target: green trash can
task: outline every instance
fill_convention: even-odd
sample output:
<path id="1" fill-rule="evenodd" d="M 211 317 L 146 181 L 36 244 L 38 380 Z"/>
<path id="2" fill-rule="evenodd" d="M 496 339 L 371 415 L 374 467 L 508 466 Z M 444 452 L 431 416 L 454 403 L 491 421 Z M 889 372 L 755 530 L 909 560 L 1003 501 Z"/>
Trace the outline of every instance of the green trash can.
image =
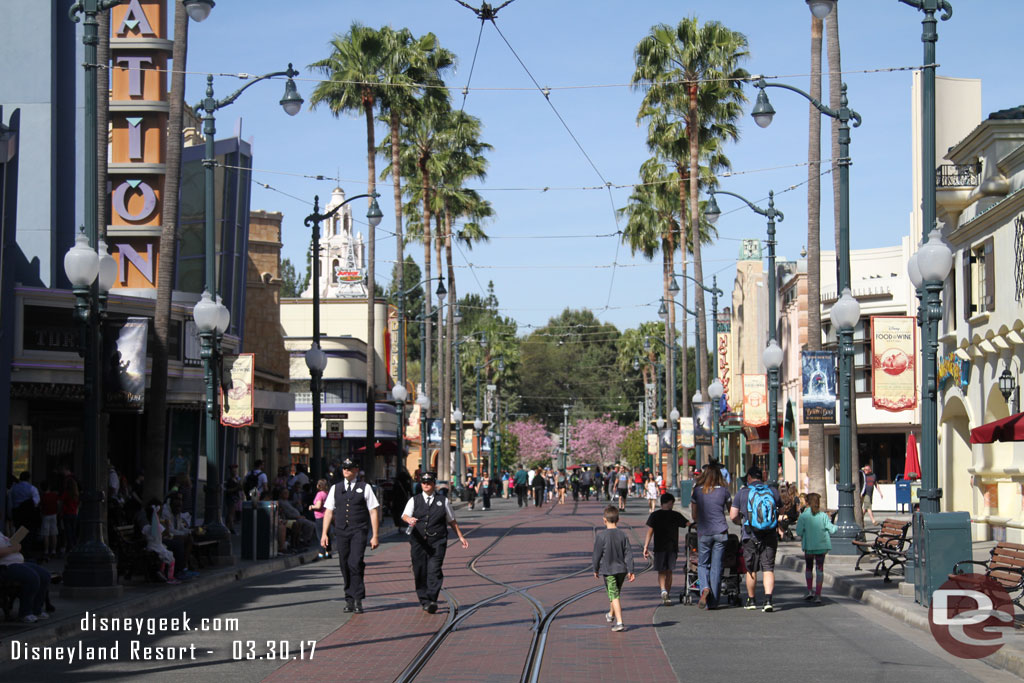
<path id="1" fill-rule="evenodd" d="M 691 479 L 679 481 L 679 494 L 677 504 L 684 509 L 689 508 L 690 506 L 695 480 Z"/>
<path id="2" fill-rule="evenodd" d="M 947 512 L 945 513 L 915 513 L 913 524 L 913 542 L 916 548 L 915 587 L 915 601 L 929 608 L 933 592 L 945 583 L 957 562 L 972 559 L 972 548 L 970 528 L 970 515 L 966 512 Z"/>

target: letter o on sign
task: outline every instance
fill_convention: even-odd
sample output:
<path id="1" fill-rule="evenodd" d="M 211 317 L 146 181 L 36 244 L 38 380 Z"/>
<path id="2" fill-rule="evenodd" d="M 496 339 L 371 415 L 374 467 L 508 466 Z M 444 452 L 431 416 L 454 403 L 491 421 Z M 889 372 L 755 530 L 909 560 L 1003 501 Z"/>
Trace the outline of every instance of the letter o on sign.
<path id="1" fill-rule="evenodd" d="M 157 203 L 157 198 L 152 188 L 143 181 L 124 181 L 116 188 L 113 194 L 113 207 L 117 214 L 125 221 L 136 222 L 148 219 L 156 209 Z M 130 189 L 135 189 L 142 195 L 143 205 L 140 211 L 133 213 L 127 208 L 127 195 Z"/>

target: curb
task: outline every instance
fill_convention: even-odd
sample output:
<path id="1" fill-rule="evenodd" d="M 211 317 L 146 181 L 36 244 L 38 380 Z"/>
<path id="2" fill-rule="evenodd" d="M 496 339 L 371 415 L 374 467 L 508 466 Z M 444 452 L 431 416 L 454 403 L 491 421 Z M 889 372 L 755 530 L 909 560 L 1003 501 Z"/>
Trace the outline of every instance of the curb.
<path id="1" fill-rule="evenodd" d="M 243 567 L 226 567 L 199 581 L 179 585 L 169 590 L 154 591 L 142 596 L 125 598 L 113 604 L 96 608 L 95 614 L 102 617 L 114 617 L 121 618 L 135 616 L 141 612 L 168 606 L 184 598 L 190 598 L 245 580 L 311 563 L 316 560 L 317 550 L 313 549 L 300 554 L 275 558 Z M 69 616 L 55 622 L 10 634 L 4 640 L 26 639 L 31 638 L 33 646 L 45 646 L 79 633 L 80 618 Z M 10 648 L 0 648 L 0 672 L 10 663 Z"/>
<path id="2" fill-rule="evenodd" d="M 825 569 L 823 583 L 831 588 L 837 593 L 851 598 L 861 603 L 872 607 L 917 629 L 931 634 L 930 627 L 926 612 L 910 610 L 905 606 L 893 601 L 889 593 L 875 589 L 866 588 L 849 579 L 835 575 Z M 1018 676 L 1024 678 L 1024 652 L 1008 649 L 1004 647 L 995 653 L 981 660 L 997 668 L 1005 670 Z M 780 554 L 777 562 L 782 568 L 797 572 L 803 572 L 803 560 L 799 556 L 788 554 Z"/>

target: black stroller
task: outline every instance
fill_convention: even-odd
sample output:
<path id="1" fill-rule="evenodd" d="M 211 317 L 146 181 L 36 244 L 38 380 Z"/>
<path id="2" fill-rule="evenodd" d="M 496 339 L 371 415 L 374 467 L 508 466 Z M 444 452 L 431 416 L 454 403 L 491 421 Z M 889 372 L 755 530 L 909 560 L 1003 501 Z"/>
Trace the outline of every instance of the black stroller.
<path id="1" fill-rule="evenodd" d="M 728 534 L 722 560 L 722 573 L 719 594 L 719 605 L 731 604 L 737 606 L 741 605 L 740 580 L 742 572 L 742 556 L 739 539 L 735 534 Z M 699 554 L 698 550 L 696 525 L 692 523 L 686 535 L 685 550 L 686 567 L 684 587 L 679 596 L 680 604 L 689 605 L 698 599 L 702 588 L 699 583 L 698 566 Z"/>

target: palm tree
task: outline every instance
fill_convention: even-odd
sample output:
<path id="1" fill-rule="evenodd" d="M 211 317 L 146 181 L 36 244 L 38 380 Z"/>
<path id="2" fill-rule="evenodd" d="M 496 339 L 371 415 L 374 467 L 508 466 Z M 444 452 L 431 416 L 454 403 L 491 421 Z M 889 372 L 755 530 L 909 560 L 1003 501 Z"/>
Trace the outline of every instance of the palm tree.
<path id="1" fill-rule="evenodd" d="M 809 104 L 808 182 L 807 293 L 808 299 L 807 348 L 813 350 L 821 350 L 820 261 L 820 213 L 821 113 Z M 824 426 L 819 424 L 808 425 L 808 491 L 825 490 Z M 821 101 L 822 81 L 821 68 L 822 20 L 811 15 L 811 70 L 810 95 Z"/>
<path id="2" fill-rule="evenodd" d="M 160 261 L 154 317 L 154 344 L 150 351 L 152 359 L 147 414 L 144 491 L 146 498 L 162 498 L 166 490 L 164 480 L 166 449 L 166 402 L 172 294 L 173 294 L 178 223 L 179 187 L 183 141 L 182 137 L 189 19 L 183 3 L 175 3 L 174 30 L 175 39 L 172 50 L 173 71 L 171 75 L 169 114 L 165 156 L 166 168 L 159 249 Z"/>
<path id="3" fill-rule="evenodd" d="M 713 20 L 700 25 L 696 17 L 684 18 L 675 28 L 665 24 L 656 25 L 638 44 L 635 50 L 635 70 L 632 81 L 635 86 L 648 88 L 644 105 L 663 108 L 670 117 L 683 118 L 687 131 L 696 131 L 710 122 L 734 123 L 740 115 L 741 106 L 746 100 L 742 90 L 742 81 L 749 76 L 738 64 L 748 55 L 746 37 Z M 695 280 L 704 281 L 701 251 L 698 165 L 700 161 L 701 137 L 698 133 L 687 136 L 689 144 L 688 165 L 690 231 L 693 247 Z M 703 290 L 697 288 L 695 294 L 695 311 L 697 315 L 697 361 L 703 378 L 707 376 L 707 325 Z"/>
<path id="4" fill-rule="evenodd" d="M 348 33 L 336 36 L 331 40 L 332 54 L 309 67 L 329 77 L 317 85 L 311 97 L 311 108 L 315 109 L 320 104 L 325 104 L 336 117 L 344 113 L 363 114 L 366 123 L 368 183 L 367 192 L 372 195 L 376 187 L 376 152 L 374 122 L 374 113 L 380 101 L 386 98 L 394 73 L 390 70 L 396 65 L 387 49 L 400 41 L 394 32 L 386 34 L 353 22 Z M 375 454 L 375 416 L 376 398 L 375 375 L 376 358 L 375 341 L 375 226 L 369 223 L 367 231 L 367 289 L 366 436 L 366 458 L 372 462 Z M 394 38 L 390 43 L 385 36 Z"/>

